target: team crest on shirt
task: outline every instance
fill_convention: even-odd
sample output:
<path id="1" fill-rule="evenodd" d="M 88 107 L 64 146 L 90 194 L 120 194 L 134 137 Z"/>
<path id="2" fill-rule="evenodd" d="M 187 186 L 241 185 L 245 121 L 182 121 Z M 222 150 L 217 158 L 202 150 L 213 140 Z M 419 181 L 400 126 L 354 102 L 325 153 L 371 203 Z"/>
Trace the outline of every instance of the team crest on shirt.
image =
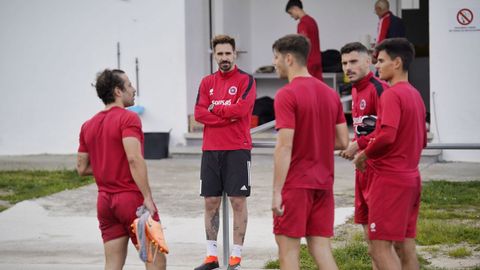
<path id="1" fill-rule="evenodd" d="M 236 95 L 237 91 L 237 87 L 233 86 L 231 86 L 228 91 L 229 94 L 232 95 Z"/>
<path id="2" fill-rule="evenodd" d="M 366 108 L 366 103 L 365 99 L 362 99 L 360 102 L 360 109 L 363 110 Z"/>
<path id="3" fill-rule="evenodd" d="M 376 232 L 376 224 L 375 223 L 371 223 L 370 226 L 370 231 L 372 232 Z"/>

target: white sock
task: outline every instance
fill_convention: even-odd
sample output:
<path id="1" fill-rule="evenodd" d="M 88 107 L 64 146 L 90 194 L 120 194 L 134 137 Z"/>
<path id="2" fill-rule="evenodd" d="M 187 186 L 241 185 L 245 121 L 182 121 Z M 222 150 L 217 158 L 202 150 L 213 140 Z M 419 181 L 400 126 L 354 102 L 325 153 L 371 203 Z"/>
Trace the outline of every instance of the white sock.
<path id="1" fill-rule="evenodd" d="M 231 256 L 237 257 L 241 258 L 242 248 L 244 246 L 240 245 L 233 245 Z"/>
<path id="2" fill-rule="evenodd" d="M 207 240 L 207 256 L 218 256 L 217 253 L 217 241 L 215 240 Z"/>

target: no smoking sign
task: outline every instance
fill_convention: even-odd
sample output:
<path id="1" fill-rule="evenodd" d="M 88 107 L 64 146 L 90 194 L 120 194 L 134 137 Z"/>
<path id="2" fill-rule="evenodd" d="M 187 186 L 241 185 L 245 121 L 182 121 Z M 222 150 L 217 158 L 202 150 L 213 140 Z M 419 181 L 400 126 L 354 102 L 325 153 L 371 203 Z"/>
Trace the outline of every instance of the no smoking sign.
<path id="1" fill-rule="evenodd" d="M 470 9 L 466 8 L 459 10 L 457 14 L 457 22 L 462 25 L 465 26 L 469 25 L 473 20 L 474 19 L 474 15 L 472 11 Z"/>

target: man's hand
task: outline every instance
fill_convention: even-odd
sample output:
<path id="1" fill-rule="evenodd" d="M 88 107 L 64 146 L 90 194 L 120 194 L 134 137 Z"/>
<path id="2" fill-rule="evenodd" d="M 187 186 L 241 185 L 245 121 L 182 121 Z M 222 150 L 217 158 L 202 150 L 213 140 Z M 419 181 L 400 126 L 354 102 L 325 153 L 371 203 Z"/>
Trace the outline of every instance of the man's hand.
<path id="1" fill-rule="evenodd" d="M 208 108 L 208 111 L 211 112 L 212 112 L 215 106 L 214 103 L 211 103 Z"/>
<path id="2" fill-rule="evenodd" d="M 282 204 L 282 199 L 281 192 L 278 192 L 274 191 L 272 201 L 272 210 L 275 216 L 282 216 L 284 212 L 284 207 Z"/>
<path id="3" fill-rule="evenodd" d="M 144 198 L 144 202 L 143 204 L 147 209 L 150 213 L 151 216 L 154 216 L 157 211 L 157 210 L 152 198 L 150 197 L 146 198 Z"/>
<path id="4" fill-rule="evenodd" d="M 355 155 L 353 162 L 355 165 L 356 169 L 357 169 L 362 172 L 366 171 L 365 170 L 365 165 L 367 158 L 366 154 L 362 151 Z"/>
<path id="5" fill-rule="evenodd" d="M 340 156 L 344 158 L 349 160 L 353 160 L 359 148 L 358 145 L 359 144 L 356 141 L 350 142 L 347 149 L 346 149 L 340 152 Z"/>

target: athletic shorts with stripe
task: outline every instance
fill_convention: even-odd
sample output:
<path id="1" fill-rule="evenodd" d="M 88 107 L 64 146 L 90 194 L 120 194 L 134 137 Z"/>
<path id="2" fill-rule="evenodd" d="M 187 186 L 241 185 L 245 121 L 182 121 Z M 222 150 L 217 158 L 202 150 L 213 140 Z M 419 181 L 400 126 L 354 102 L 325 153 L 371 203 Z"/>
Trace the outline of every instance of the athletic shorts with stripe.
<path id="1" fill-rule="evenodd" d="M 251 186 L 250 182 L 251 176 L 250 170 L 251 162 L 251 155 L 250 150 L 227 150 L 223 151 L 203 151 L 202 155 L 200 179 L 200 195 L 204 197 L 216 197 L 221 196 L 224 191 L 229 196 L 250 196 Z"/>

